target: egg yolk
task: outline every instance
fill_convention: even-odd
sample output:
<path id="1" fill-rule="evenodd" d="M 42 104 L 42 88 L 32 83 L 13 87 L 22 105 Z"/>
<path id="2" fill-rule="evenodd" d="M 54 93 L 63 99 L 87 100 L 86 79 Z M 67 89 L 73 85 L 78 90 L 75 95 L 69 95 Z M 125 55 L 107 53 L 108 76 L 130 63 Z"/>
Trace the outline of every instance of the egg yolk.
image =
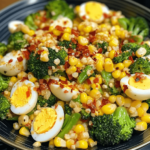
<path id="1" fill-rule="evenodd" d="M 145 90 L 150 89 L 150 78 L 149 80 L 146 76 L 146 78 L 142 80 L 142 83 L 141 81 L 137 82 L 135 80 L 133 77 L 130 77 L 129 81 L 129 85 L 130 85 L 138 89 L 140 89 Z"/>
<path id="2" fill-rule="evenodd" d="M 12 104 L 16 107 L 21 107 L 25 105 L 29 102 L 30 99 L 32 94 L 31 95 L 31 90 L 29 86 L 24 85 L 22 86 L 17 88 L 13 94 L 10 100 L 11 101 L 11 105 Z"/>
<path id="3" fill-rule="evenodd" d="M 55 123 L 57 118 L 57 114 L 55 110 L 51 108 L 43 108 L 40 113 L 36 116 L 33 127 L 34 127 L 34 131 L 38 134 L 44 133 L 51 129 Z"/>
<path id="4" fill-rule="evenodd" d="M 87 2 L 85 8 L 86 13 L 91 19 L 95 20 L 99 19 L 102 15 L 102 8 L 101 4 L 100 4 L 96 2 Z"/>

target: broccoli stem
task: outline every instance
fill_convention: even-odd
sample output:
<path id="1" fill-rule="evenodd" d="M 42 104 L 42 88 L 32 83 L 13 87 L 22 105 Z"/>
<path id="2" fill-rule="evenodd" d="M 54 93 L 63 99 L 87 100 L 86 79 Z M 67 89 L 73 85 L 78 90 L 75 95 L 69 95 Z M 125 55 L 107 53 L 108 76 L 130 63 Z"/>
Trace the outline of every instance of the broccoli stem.
<path id="1" fill-rule="evenodd" d="M 29 116 L 33 114 L 37 107 L 37 104 L 34 109 L 27 114 Z"/>
<path id="2" fill-rule="evenodd" d="M 7 120 L 14 121 L 18 121 L 19 116 L 16 116 L 12 117 L 7 119 Z"/>
<path id="3" fill-rule="evenodd" d="M 73 126 L 77 124 L 77 123 L 81 117 L 81 114 L 79 113 L 76 113 L 72 114 L 72 115 L 69 123 L 67 123 L 63 130 L 57 135 L 57 137 L 64 138 L 64 135 L 68 133 L 72 128 Z"/>
<path id="4" fill-rule="evenodd" d="M 65 118 L 62 128 L 63 129 L 70 120 L 71 118 L 71 116 L 67 114 L 65 114 Z"/>
<path id="5" fill-rule="evenodd" d="M 77 79 L 80 84 L 83 83 L 87 78 L 88 80 L 89 75 L 88 77 L 87 72 L 88 70 L 92 70 L 92 67 L 88 65 L 88 66 L 85 67 L 85 68 L 80 74 L 78 78 L 79 79 Z"/>

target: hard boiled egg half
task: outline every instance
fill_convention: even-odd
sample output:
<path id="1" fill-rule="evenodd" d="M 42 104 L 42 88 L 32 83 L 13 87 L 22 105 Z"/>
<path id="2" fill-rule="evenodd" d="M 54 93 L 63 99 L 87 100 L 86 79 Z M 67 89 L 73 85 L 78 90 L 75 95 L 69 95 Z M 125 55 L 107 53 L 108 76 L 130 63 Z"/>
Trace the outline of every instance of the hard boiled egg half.
<path id="1" fill-rule="evenodd" d="M 33 83 L 28 80 L 23 80 L 25 81 L 20 80 L 16 82 L 12 88 L 10 96 L 11 98 L 10 97 L 11 108 L 10 108 L 13 113 L 19 115 L 26 114 L 33 110 L 33 109 L 36 105 L 38 96 L 37 90 L 36 92 L 35 87 L 34 83 Z"/>
<path id="2" fill-rule="evenodd" d="M 103 21 L 104 19 L 104 13 L 107 14 L 109 13 L 109 10 L 107 6 L 101 3 L 92 1 L 91 1 L 84 3 L 80 5 L 79 10 L 78 12 L 77 12 L 81 19 L 86 20 L 94 21 L 95 22 L 99 23 Z"/>
<path id="3" fill-rule="evenodd" d="M 150 76 L 143 74 L 142 75 L 140 78 L 134 74 L 130 75 L 132 76 L 127 76 L 121 79 L 120 83 L 121 85 L 121 87 L 125 94 L 129 97 L 135 100 L 146 100 L 150 98 Z M 144 79 L 139 79 L 142 77 Z"/>
<path id="4" fill-rule="evenodd" d="M 7 76 L 14 76 L 18 74 L 19 72 L 24 71 L 27 69 L 27 61 L 23 55 L 21 51 L 13 51 L 8 53 L 1 59 L 0 60 L 0 73 Z"/>
<path id="5" fill-rule="evenodd" d="M 63 77 L 59 78 L 55 77 L 51 77 L 50 86 L 49 86 L 51 90 L 52 93 L 58 98 L 63 101 L 70 101 L 73 97 L 74 96 L 78 94 L 79 92 L 75 87 L 74 89 L 72 84 L 68 82 L 66 78 L 61 78 Z"/>
<path id="6" fill-rule="evenodd" d="M 62 127 L 64 120 L 64 113 L 63 108 L 59 105 L 55 105 L 55 106 L 51 108 L 49 107 L 42 108 L 41 112 L 39 113 L 38 114 L 33 121 L 31 127 L 31 134 L 33 138 L 35 141 L 44 142 L 48 141 L 55 137 L 60 131 Z"/>

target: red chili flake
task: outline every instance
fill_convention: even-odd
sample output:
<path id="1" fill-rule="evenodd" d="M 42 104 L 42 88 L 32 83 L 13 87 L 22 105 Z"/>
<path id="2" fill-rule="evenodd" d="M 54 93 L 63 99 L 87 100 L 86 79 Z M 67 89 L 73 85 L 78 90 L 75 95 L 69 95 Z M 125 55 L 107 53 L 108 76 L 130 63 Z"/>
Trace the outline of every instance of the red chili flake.
<path id="1" fill-rule="evenodd" d="M 133 57 L 131 56 L 129 56 L 129 60 L 133 61 L 131 62 L 134 63 Z"/>
<path id="2" fill-rule="evenodd" d="M 99 78 L 96 78 L 92 81 L 95 83 L 99 83 Z"/>
<path id="3" fill-rule="evenodd" d="M 41 29 L 43 30 L 46 31 L 44 30 L 49 30 L 49 26 L 46 26 Z"/>
<path id="4" fill-rule="evenodd" d="M 89 57 L 90 55 L 90 51 L 88 50 L 86 50 L 82 52 L 83 56 L 85 57 Z"/>
<path id="5" fill-rule="evenodd" d="M 100 107 L 102 107 L 107 104 L 110 103 L 108 99 L 102 99 L 102 103 L 101 103 Z"/>
<path id="6" fill-rule="evenodd" d="M 72 38 L 71 41 L 75 44 L 77 44 L 77 42 L 75 38 Z"/>
<path id="7" fill-rule="evenodd" d="M 64 21 L 63 23 L 65 24 L 63 25 L 67 24 L 68 21 Z"/>
<path id="8" fill-rule="evenodd" d="M 64 93 L 68 93 L 67 89 L 66 91 L 65 89 Z"/>
<path id="9" fill-rule="evenodd" d="M 44 50 L 39 50 L 36 52 L 40 55 Z"/>
<path id="10" fill-rule="evenodd" d="M 71 33 L 78 37 L 79 35 L 79 31 L 74 29 L 72 29 Z"/>
<path id="11" fill-rule="evenodd" d="M 64 85 L 62 84 L 60 84 L 60 88 L 64 88 Z"/>
<path id="12" fill-rule="evenodd" d="M 22 56 L 18 57 L 17 56 L 17 60 L 20 62 L 24 61 L 23 60 Z"/>
<path id="13" fill-rule="evenodd" d="M 123 92 L 125 92 L 128 88 L 128 86 L 127 85 L 123 85 Z"/>
<path id="14" fill-rule="evenodd" d="M 31 123 L 28 123 L 24 126 L 29 127 L 31 126 Z"/>
<path id="15" fill-rule="evenodd" d="M 70 66 L 68 62 L 65 62 L 64 69 L 65 67 L 65 70 L 69 68 L 69 66 Z"/>
<path id="16" fill-rule="evenodd" d="M 120 81 L 116 81 L 115 84 L 116 89 L 117 88 L 120 87 Z"/>
<path id="17" fill-rule="evenodd" d="M 90 79 L 88 79 L 86 80 L 88 84 L 91 84 L 92 82 L 91 83 Z"/>
<path id="18" fill-rule="evenodd" d="M 82 19 L 85 20 L 86 18 L 85 14 L 83 17 L 82 15 Z"/>
<path id="19" fill-rule="evenodd" d="M 48 19 L 44 16 L 41 17 L 41 22 L 46 22 L 47 20 Z"/>
<path id="20" fill-rule="evenodd" d="M 104 18 L 110 18 L 110 15 L 106 13 L 103 13 Z"/>
<path id="21" fill-rule="evenodd" d="M 34 91 L 38 91 L 38 88 L 34 87 L 33 89 Z"/>
<path id="22" fill-rule="evenodd" d="M 40 90 L 44 90 L 49 89 L 47 85 L 48 84 L 42 83 L 44 84 L 40 84 Z"/>
<path id="23" fill-rule="evenodd" d="M 28 98 L 30 96 L 31 92 L 30 86 L 29 88 L 28 86 L 28 91 L 26 93 L 26 97 Z"/>
<path id="24" fill-rule="evenodd" d="M 102 53 L 103 49 L 101 48 L 99 48 L 98 51 L 98 53 Z"/>
<path id="25" fill-rule="evenodd" d="M 30 52 L 28 51 L 22 51 L 23 56 L 28 60 L 29 60 Z"/>
<path id="26" fill-rule="evenodd" d="M 9 63 L 13 62 L 13 59 L 11 59 L 7 62 Z"/>
<path id="27" fill-rule="evenodd" d="M 114 57 L 117 57 L 118 55 L 118 53 L 116 51 Z"/>
<path id="28" fill-rule="evenodd" d="M 35 51 L 36 50 L 36 46 L 34 45 L 30 45 L 28 48 L 29 51 Z"/>
<path id="29" fill-rule="evenodd" d="M 135 40 L 133 39 L 129 39 L 130 44 L 131 43 L 135 43 Z"/>
<path id="30" fill-rule="evenodd" d="M 58 25 L 54 28 L 60 31 L 64 31 L 63 27 L 62 27 Z"/>
<path id="31" fill-rule="evenodd" d="M 51 79 L 49 79 L 48 84 L 48 85 L 53 84 L 58 84 L 58 81 Z"/>

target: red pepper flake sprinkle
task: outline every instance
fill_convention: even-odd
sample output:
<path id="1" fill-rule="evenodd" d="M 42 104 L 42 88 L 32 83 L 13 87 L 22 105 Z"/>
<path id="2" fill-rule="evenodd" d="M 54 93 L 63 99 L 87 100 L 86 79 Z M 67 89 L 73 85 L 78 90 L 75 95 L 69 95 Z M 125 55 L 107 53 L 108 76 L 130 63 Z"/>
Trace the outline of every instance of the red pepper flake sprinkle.
<path id="1" fill-rule="evenodd" d="M 128 86 L 127 85 L 123 85 L 123 92 L 125 92 L 128 88 Z"/>
<path id="2" fill-rule="evenodd" d="M 7 62 L 9 63 L 13 62 L 13 59 L 11 59 Z"/>
<path id="3" fill-rule="evenodd" d="M 115 84 L 116 89 L 117 88 L 120 87 L 120 81 L 116 81 Z"/>
<path id="4" fill-rule="evenodd" d="M 129 60 L 133 61 L 131 62 L 134 63 L 133 57 L 131 56 L 129 56 Z"/>
<path id="5" fill-rule="evenodd" d="M 65 89 L 64 93 L 68 93 L 67 89 L 66 91 Z"/>
<path id="6" fill-rule="evenodd" d="M 27 78 L 29 77 L 23 77 L 20 82 L 22 82 L 29 79 Z"/>
<path id="7" fill-rule="evenodd" d="M 99 83 L 99 78 L 96 78 L 92 81 L 95 83 Z"/>
<path id="8" fill-rule="evenodd" d="M 86 80 L 88 84 L 92 84 L 91 83 L 90 79 L 88 79 Z"/>
<path id="9" fill-rule="evenodd" d="M 44 31 L 49 30 L 49 26 L 45 26 L 45 27 L 41 29 L 44 30 Z"/>
<path id="10" fill-rule="evenodd" d="M 98 53 L 102 53 L 103 49 L 101 48 L 99 48 L 98 51 Z"/>
<path id="11" fill-rule="evenodd" d="M 22 60 L 24 59 L 20 56 L 21 57 L 17 57 L 17 60 L 20 62 L 24 61 Z"/>
<path id="12" fill-rule="evenodd" d="M 28 92 L 27 90 L 26 95 L 27 99 L 31 94 L 31 90 L 30 87 L 28 87 Z"/>
<path id="13" fill-rule="evenodd" d="M 103 13 L 104 18 L 110 18 L 110 15 L 106 13 Z"/>
<path id="14" fill-rule="evenodd" d="M 36 50 L 36 46 L 34 45 L 30 45 L 28 48 L 29 51 L 35 51 Z"/>
<path id="15" fill-rule="evenodd" d="M 100 107 L 102 107 L 107 104 L 110 103 L 108 99 L 102 99 L 102 103 L 101 103 Z"/>
<path id="16" fill-rule="evenodd" d="M 44 50 L 39 50 L 36 52 L 40 55 Z"/>
<path id="17" fill-rule="evenodd" d="M 62 84 L 60 84 L 60 88 L 64 88 L 64 85 Z"/>
<path id="18" fill-rule="evenodd" d="M 130 44 L 131 43 L 135 43 L 135 40 L 133 39 L 129 39 Z"/>
<path id="19" fill-rule="evenodd" d="M 30 52 L 28 51 L 22 51 L 22 53 L 25 58 L 25 59 L 29 60 Z"/>
<path id="20" fill-rule="evenodd" d="M 72 38 L 71 41 L 75 44 L 77 44 L 77 42 L 75 38 Z"/>
<path id="21" fill-rule="evenodd" d="M 54 28 L 60 31 L 64 31 L 63 27 L 62 27 L 58 25 Z"/>
<path id="22" fill-rule="evenodd" d="M 70 65 L 69 64 L 68 62 L 65 62 L 64 68 L 67 69 L 68 69 Z"/>
<path id="23" fill-rule="evenodd" d="M 79 31 L 74 29 L 72 29 L 71 33 L 78 37 L 79 35 Z"/>

